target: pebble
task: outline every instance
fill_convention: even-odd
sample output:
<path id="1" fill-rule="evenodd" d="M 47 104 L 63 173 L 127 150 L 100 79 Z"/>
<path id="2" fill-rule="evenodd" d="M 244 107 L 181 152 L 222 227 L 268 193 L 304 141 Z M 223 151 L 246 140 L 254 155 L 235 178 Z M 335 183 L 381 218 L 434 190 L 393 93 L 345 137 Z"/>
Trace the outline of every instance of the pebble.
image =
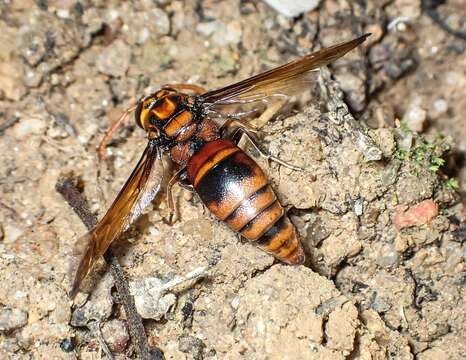
<path id="1" fill-rule="evenodd" d="M 43 134 L 47 127 L 46 123 L 42 117 L 34 116 L 36 117 L 24 118 L 22 119 L 14 126 L 13 131 L 15 137 L 19 140 L 23 140 L 31 135 L 38 135 Z"/>
<path id="2" fill-rule="evenodd" d="M 171 293 L 163 294 L 163 287 L 164 283 L 161 279 L 153 277 L 155 278 L 146 278 L 140 281 L 130 282 L 130 291 L 133 296 L 134 294 L 134 299 L 137 312 L 145 319 L 149 319 L 160 320 L 165 316 L 176 303 L 176 296 Z"/>
<path id="3" fill-rule="evenodd" d="M 354 212 L 357 216 L 361 216 L 363 214 L 363 210 L 364 200 L 361 198 L 359 198 L 355 200 L 353 204 L 353 210 Z"/>
<path id="4" fill-rule="evenodd" d="M 20 309 L 12 308 L 5 307 L 5 308 L 0 309 L 0 331 L 8 332 L 22 327 L 27 324 L 28 317 L 28 313 L 25 311 Z"/>
<path id="5" fill-rule="evenodd" d="M 402 77 L 402 76 L 417 65 L 414 59 L 409 57 L 398 59 L 394 58 L 385 63 L 384 66 L 385 72 L 391 79 L 396 80 Z"/>
<path id="6" fill-rule="evenodd" d="M 354 341 L 356 334 L 356 328 L 358 324 L 357 315 L 357 310 L 351 302 L 344 304 L 341 309 L 336 309 L 329 314 L 327 323 L 325 327 L 325 331 L 327 339 L 327 346 L 331 349 L 343 351 L 352 351 L 354 346 Z"/>
<path id="7" fill-rule="evenodd" d="M 70 320 L 71 314 L 71 308 L 70 308 L 68 299 L 65 297 L 66 298 L 59 299 L 56 304 L 55 308 L 53 312 L 53 318 L 56 324 L 68 324 Z"/>
<path id="8" fill-rule="evenodd" d="M 398 234 L 394 241 L 395 250 L 400 253 L 404 253 L 408 248 L 409 246 L 408 239 L 404 236 L 400 236 L 402 235 Z"/>
<path id="9" fill-rule="evenodd" d="M 305 12 L 308 12 L 314 9 L 319 5 L 319 1 L 317 0 L 298 1 L 292 0 L 263 0 L 271 7 L 278 12 L 283 15 L 291 18 L 296 17 Z"/>
<path id="10" fill-rule="evenodd" d="M 102 335 L 106 343 L 109 347 L 112 352 L 119 353 L 123 353 L 127 347 L 130 339 L 126 325 L 124 321 L 116 319 L 113 319 L 103 324 L 102 329 Z"/>
<path id="11" fill-rule="evenodd" d="M 406 123 L 408 127 L 411 131 L 418 132 L 422 132 L 427 118 L 427 112 L 422 108 L 418 105 L 412 105 L 409 106 L 403 117 L 403 119 Z"/>
<path id="12" fill-rule="evenodd" d="M 215 32 L 219 30 L 223 23 L 217 20 L 214 21 L 204 22 L 199 23 L 196 27 L 196 31 L 202 35 L 208 37 L 215 33 Z"/>
<path id="13" fill-rule="evenodd" d="M 443 99 L 438 99 L 434 101 L 434 108 L 437 112 L 441 113 L 445 113 L 448 109 L 448 103 Z"/>
<path id="14" fill-rule="evenodd" d="M 397 208 L 393 218 L 393 223 L 398 231 L 402 229 L 407 227 L 425 224 L 429 222 L 438 215 L 439 211 L 438 205 L 432 200 L 425 200 L 414 206 L 405 211 L 403 206 Z"/>
<path id="15" fill-rule="evenodd" d="M 172 30 L 173 32 L 169 15 L 161 9 L 152 6 L 150 10 L 146 10 L 135 14 L 119 14 L 123 23 L 121 28 L 125 41 L 130 45 L 147 43 L 150 39 L 155 40 L 159 45 L 161 36 L 169 35 Z"/>
<path id="16" fill-rule="evenodd" d="M 390 267 L 398 263 L 399 259 L 400 259 L 399 254 L 396 250 L 394 245 L 392 244 L 388 244 L 381 247 L 378 253 L 377 259 L 376 260 L 377 264 L 381 266 L 382 267 Z"/>
<path id="17" fill-rule="evenodd" d="M 97 283 L 88 301 L 82 306 L 77 308 L 73 313 L 71 317 L 71 325 L 80 327 L 87 326 L 90 320 L 99 321 L 104 321 L 111 315 L 113 306 L 113 299 L 111 295 L 111 288 L 113 285 L 113 279 L 110 273 L 106 273 Z M 75 299 L 75 303 L 78 303 L 79 299 L 82 298 L 78 292 L 78 295 Z M 84 298 L 81 302 L 85 301 Z"/>
<path id="18" fill-rule="evenodd" d="M 155 33 L 159 35 L 168 35 L 170 32 L 170 19 L 166 12 L 158 8 L 154 8 L 151 12 L 150 15 L 150 19 L 152 19 Z"/>
<path id="19" fill-rule="evenodd" d="M 60 346 L 61 350 L 68 353 L 69 352 L 73 351 L 75 348 L 75 346 L 73 340 L 69 338 L 65 338 L 60 342 Z"/>
<path id="20" fill-rule="evenodd" d="M 237 45 L 239 44 L 242 38 L 242 30 L 241 23 L 237 21 L 233 21 L 225 25 L 222 21 L 214 20 L 216 21 L 212 21 L 200 23 L 196 26 L 196 31 L 202 35 L 207 37 L 211 37 L 216 44 L 220 46 L 225 46 L 226 44 Z"/>
<path id="21" fill-rule="evenodd" d="M 30 262 L 45 263 L 52 259 L 57 254 L 59 245 L 57 234 L 54 228 L 48 225 L 38 225 L 30 228 L 17 238 L 14 244 L 14 247 L 17 253 L 21 255 L 22 257 L 27 258 L 32 256 L 34 260 Z"/>
<path id="22" fill-rule="evenodd" d="M 205 345 L 202 340 L 192 336 L 187 335 L 185 336 L 180 337 L 179 342 L 179 350 L 184 353 L 190 353 L 192 354 L 194 359 L 198 359 L 202 358 L 202 354 L 203 350 L 205 347 Z"/>
<path id="23" fill-rule="evenodd" d="M 23 83 L 22 78 L 22 73 L 23 71 L 19 62 L 8 61 L 10 62 L 0 62 L 0 88 L 4 97 L 13 100 L 19 100 L 25 95 L 27 91 Z"/>
<path id="24" fill-rule="evenodd" d="M 121 40 L 117 40 L 110 45 L 101 52 L 97 59 L 97 68 L 101 73 L 112 76 L 117 77 L 121 77 L 125 75 L 129 67 L 131 58 L 131 48 L 125 43 Z"/>
<path id="25" fill-rule="evenodd" d="M 24 232 L 24 230 L 19 228 L 14 225 L 10 224 L 5 224 L 3 228 L 4 234 L 5 242 L 10 243 L 12 243 L 16 241 Z"/>

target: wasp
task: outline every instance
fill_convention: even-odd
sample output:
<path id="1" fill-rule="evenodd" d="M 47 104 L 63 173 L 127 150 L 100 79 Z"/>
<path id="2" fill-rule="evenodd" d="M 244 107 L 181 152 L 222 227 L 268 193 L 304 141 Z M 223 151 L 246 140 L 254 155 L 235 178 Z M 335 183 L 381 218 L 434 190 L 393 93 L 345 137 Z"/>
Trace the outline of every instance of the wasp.
<path id="1" fill-rule="evenodd" d="M 148 143 L 137 165 L 107 212 L 94 228 L 75 243 L 70 266 L 70 296 L 74 297 L 93 264 L 145 209 L 161 191 L 165 173 L 161 155 L 165 152 L 178 169 L 166 187 L 169 207 L 173 211 L 172 188 L 176 183 L 196 192 L 202 202 L 218 220 L 223 221 L 233 230 L 260 248 L 287 264 L 302 264 L 305 260 L 305 254 L 296 229 L 280 204 L 266 176 L 257 163 L 238 146 L 239 139 L 245 134 L 252 141 L 251 132 L 256 129 L 243 119 L 251 112 L 240 112 L 241 105 L 267 104 L 271 99 L 296 95 L 309 83 L 311 76 L 321 67 L 331 63 L 362 43 L 369 34 L 350 41 L 322 49 L 278 67 L 225 87 L 209 91 L 195 85 L 185 84 L 168 85 L 138 101 L 136 105 L 126 111 L 125 116 L 134 111 L 136 124 L 148 133 Z M 267 157 L 286 165 L 278 159 Z"/>

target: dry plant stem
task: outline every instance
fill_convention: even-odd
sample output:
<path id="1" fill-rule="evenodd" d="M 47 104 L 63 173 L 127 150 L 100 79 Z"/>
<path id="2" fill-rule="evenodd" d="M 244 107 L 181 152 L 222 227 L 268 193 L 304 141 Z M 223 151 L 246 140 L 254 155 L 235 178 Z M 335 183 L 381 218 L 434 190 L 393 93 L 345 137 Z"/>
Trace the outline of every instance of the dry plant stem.
<path id="1" fill-rule="evenodd" d="M 101 326 L 100 322 L 90 322 L 89 327 L 91 330 L 95 335 L 100 345 L 102 350 L 107 358 L 110 360 L 114 360 L 114 357 L 111 352 L 104 340 L 102 335 Z"/>
<path id="2" fill-rule="evenodd" d="M 356 146 L 364 156 L 365 160 L 370 161 L 380 160 L 382 157 L 382 152 L 370 137 L 364 133 L 360 125 L 351 114 L 344 100 L 344 95 L 337 82 L 332 79 L 329 69 L 326 66 L 321 69 L 321 76 L 319 76 L 319 85 L 324 99 L 326 99 L 326 105 L 329 112 L 326 114 L 334 125 L 351 137 Z"/>
<path id="3" fill-rule="evenodd" d="M 130 334 L 136 346 L 136 350 L 139 358 L 146 360 L 164 359 L 163 353 L 160 349 L 151 347 L 148 343 L 141 317 L 137 313 L 134 302 L 134 298 L 130 295 L 128 285 L 122 269 L 117 259 L 109 249 L 104 255 L 105 260 L 109 265 L 120 298 L 125 310 L 127 317 Z M 86 200 L 77 188 L 72 178 L 63 178 L 57 182 L 55 188 L 59 192 L 89 230 L 93 228 L 97 222 L 97 218 L 89 209 Z"/>
<path id="4" fill-rule="evenodd" d="M 12 126 L 18 121 L 19 121 L 20 117 L 13 116 L 15 117 L 12 117 L 6 121 L 4 123 L 0 124 L 0 134 L 4 132 L 7 129 Z"/>

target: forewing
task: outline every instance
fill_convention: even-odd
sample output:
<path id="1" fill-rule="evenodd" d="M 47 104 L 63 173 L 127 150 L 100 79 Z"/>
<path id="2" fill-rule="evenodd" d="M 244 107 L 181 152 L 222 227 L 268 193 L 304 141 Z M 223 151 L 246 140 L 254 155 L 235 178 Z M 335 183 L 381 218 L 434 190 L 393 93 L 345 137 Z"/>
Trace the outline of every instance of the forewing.
<path id="1" fill-rule="evenodd" d="M 205 93 L 200 96 L 207 112 L 212 112 L 221 111 L 222 106 L 226 106 L 234 104 L 247 104 L 271 101 L 275 98 L 289 97 L 300 93 L 305 86 L 315 79 L 316 71 L 313 71 L 338 59 L 362 43 L 370 35 L 367 34 L 353 40 L 326 48 L 300 58 L 278 67 L 231 85 Z"/>
<path id="2" fill-rule="evenodd" d="M 94 228 L 76 242 L 71 258 L 69 273 L 71 281 L 70 292 L 70 296 L 74 297 L 80 286 L 82 281 L 88 273 L 96 259 L 100 256 L 104 254 L 112 242 L 120 236 L 136 218 L 140 216 L 144 210 L 151 202 L 160 191 L 163 178 L 163 164 L 155 144 L 150 141 L 136 167 L 105 215 Z"/>

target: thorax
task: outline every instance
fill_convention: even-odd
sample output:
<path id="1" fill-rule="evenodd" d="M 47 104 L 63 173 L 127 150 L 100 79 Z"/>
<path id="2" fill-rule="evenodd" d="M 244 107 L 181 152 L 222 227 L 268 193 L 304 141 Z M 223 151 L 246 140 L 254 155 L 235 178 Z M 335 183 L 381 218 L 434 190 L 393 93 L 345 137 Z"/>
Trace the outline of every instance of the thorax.
<path id="1" fill-rule="evenodd" d="M 204 118 L 195 123 L 195 127 L 188 125 L 181 135 L 183 135 L 181 139 L 175 139 L 174 145 L 170 150 L 171 159 L 176 163 L 182 166 L 186 166 L 190 158 L 197 152 L 207 143 L 216 140 L 220 138 L 220 133 L 218 125 L 213 121 L 207 118 Z"/>

